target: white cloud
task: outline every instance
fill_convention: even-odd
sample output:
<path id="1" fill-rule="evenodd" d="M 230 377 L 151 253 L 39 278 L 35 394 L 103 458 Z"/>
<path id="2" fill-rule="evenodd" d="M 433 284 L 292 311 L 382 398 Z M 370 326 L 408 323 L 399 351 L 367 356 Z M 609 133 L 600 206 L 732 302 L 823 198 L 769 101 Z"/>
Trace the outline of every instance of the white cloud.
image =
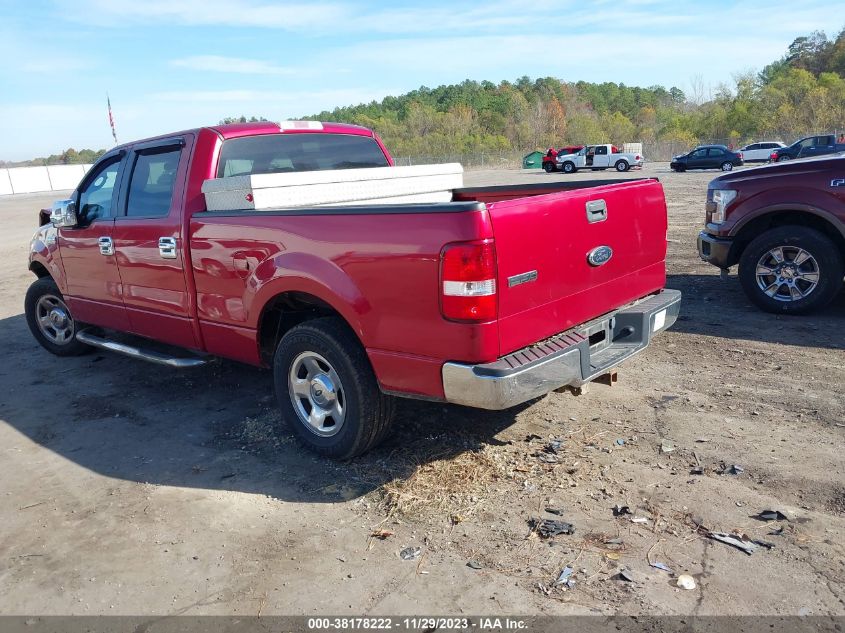
<path id="1" fill-rule="evenodd" d="M 294 67 L 279 66 L 267 61 L 261 60 L 222 56 L 218 55 L 198 55 L 170 61 L 172 66 L 201 71 L 207 71 L 227 73 L 269 75 L 292 75 L 301 71 Z"/>

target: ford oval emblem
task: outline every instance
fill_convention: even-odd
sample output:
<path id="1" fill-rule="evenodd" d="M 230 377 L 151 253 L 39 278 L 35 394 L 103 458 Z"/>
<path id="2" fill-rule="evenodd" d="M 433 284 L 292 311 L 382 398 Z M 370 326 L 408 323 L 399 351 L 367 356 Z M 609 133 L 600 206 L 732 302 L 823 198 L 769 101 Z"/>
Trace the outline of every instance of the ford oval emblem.
<path id="1" fill-rule="evenodd" d="M 587 259 L 590 265 L 597 267 L 605 264 L 611 259 L 613 252 L 609 246 L 599 246 L 590 251 L 587 256 Z"/>

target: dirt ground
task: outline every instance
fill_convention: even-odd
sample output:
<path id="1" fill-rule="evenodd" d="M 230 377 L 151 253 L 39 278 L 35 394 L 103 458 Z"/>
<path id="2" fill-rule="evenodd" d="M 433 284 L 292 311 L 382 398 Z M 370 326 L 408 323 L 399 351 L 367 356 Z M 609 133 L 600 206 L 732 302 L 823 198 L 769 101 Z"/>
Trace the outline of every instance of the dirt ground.
<path id="1" fill-rule="evenodd" d="M 34 277 L 26 270 L 26 256 L 38 209 L 58 194 L 0 198 L 0 532 L 0 614 L 698 614 L 845 614 L 845 294 L 819 316 L 788 318 L 760 313 L 747 302 L 734 275 L 726 281 L 696 257 L 695 238 L 703 220 L 706 185 L 716 172 L 673 174 L 665 164 L 651 164 L 642 173 L 663 181 L 669 206 L 669 286 L 685 292 L 681 317 L 646 352 L 622 365 L 616 387 L 595 385 L 584 395 L 555 394 L 509 411 L 494 413 L 402 400 L 394 433 L 382 447 L 350 463 L 332 463 L 304 452 L 278 420 L 268 372 L 225 361 L 179 373 L 102 352 L 74 359 L 57 359 L 41 349 L 29 334 L 22 315 L 23 293 Z M 574 176 L 501 170 L 467 173 L 467 185 L 544 181 Z M 743 533 L 767 543 L 751 555 L 705 536 L 706 530 Z M 543 538 L 528 525 L 533 518 L 559 519 L 574 524 L 574 534 Z M 751 517 L 763 510 L 780 510 L 789 520 L 765 522 Z M 694 576 L 695 590 L 677 589 L 679 574 Z M 575 585 L 554 584 L 567 565 Z M 421 547 L 418 559 L 402 560 L 400 550 Z M 614 517 L 617 504 L 631 511 Z"/>

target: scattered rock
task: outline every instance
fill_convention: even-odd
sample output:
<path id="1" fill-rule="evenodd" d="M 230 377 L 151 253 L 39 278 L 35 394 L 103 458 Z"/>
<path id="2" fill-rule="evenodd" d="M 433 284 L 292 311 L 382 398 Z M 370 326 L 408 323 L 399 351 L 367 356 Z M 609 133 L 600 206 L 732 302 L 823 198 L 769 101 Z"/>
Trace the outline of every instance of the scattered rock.
<path id="1" fill-rule="evenodd" d="M 472 569 L 478 570 L 483 569 L 483 565 L 477 561 L 471 560 L 466 563 L 466 566 L 471 568 Z"/>
<path id="2" fill-rule="evenodd" d="M 400 551 L 400 557 L 404 560 L 413 560 L 418 559 L 422 552 L 422 548 L 417 546 L 412 546 L 404 549 Z"/>
<path id="3" fill-rule="evenodd" d="M 548 538 L 563 534 L 569 535 L 574 534 L 575 530 L 574 526 L 570 523 L 549 519 L 532 519 L 529 520 L 530 526 L 539 533 L 541 537 Z"/>
<path id="4" fill-rule="evenodd" d="M 677 586 L 685 590 L 693 590 L 696 588 L 696 584 L 695 579 L 691 576 L 686 574 L 682 574 L 677 579 Z"/>

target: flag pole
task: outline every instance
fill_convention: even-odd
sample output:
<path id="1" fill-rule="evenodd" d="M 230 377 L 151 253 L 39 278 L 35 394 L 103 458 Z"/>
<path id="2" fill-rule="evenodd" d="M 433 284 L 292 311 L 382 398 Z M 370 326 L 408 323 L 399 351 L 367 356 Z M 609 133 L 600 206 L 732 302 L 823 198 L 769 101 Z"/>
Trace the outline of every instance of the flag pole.
<path id="1" fill-rule="evenodd" d="M 115 145 L 119 144 L 118 143 L 113 115 L 109 96 L 107 92 L 107 98 L 108 114 L 109 122 Z"/>

